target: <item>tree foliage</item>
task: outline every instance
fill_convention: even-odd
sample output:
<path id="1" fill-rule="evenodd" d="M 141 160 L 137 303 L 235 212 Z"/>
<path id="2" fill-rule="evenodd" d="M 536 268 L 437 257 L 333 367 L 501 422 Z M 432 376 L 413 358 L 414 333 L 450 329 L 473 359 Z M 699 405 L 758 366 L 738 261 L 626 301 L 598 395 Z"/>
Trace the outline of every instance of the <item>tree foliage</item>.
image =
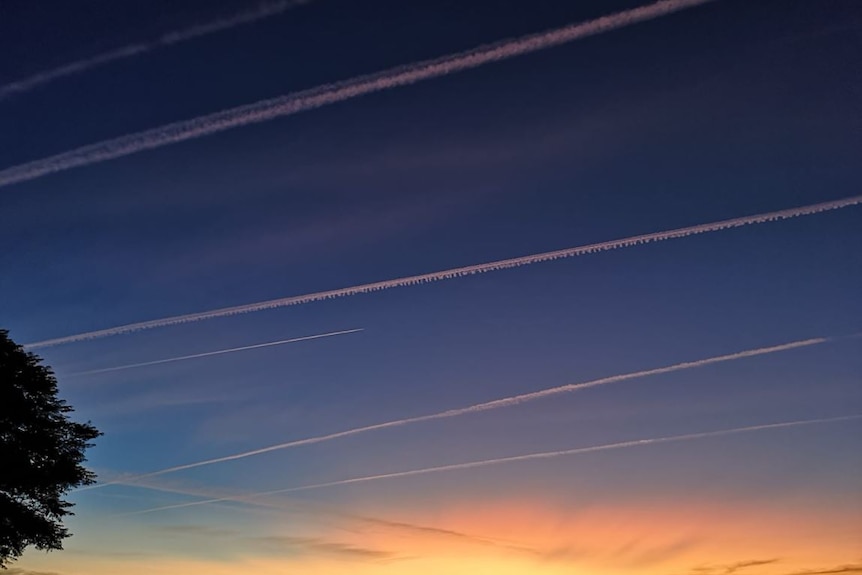
<path id="1" fill-rule="evenodd" d="M 101 433 L 89 423 L 76 423 L 68 416 L 74 409 L 57 396 L 57 382 L 51 369 L 41 364 L 40 357 L 26 351 L 10 339 L 6 330 L 0 330 L 0 567 L 19 557 L 28 545 L 46 551 L 62 549 L 62 541 L 70 535 L 61 520 L 71 513 L 72 504 L 61 498 L 69 489 L 95 483 L 95 474 L 83 467 L 85 451 Z"/>

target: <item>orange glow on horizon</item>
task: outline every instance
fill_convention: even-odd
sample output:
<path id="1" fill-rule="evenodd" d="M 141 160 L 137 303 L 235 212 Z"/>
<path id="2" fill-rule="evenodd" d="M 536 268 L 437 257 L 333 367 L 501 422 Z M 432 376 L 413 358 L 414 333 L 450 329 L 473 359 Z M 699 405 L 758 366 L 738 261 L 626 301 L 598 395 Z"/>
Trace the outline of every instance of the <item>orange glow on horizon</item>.
<path id="1" fill-rule="evenodd" d="M 744 565 L 745 575 L 782 575 L 858 563 L 862 524 L 857 513 L 838 509 L 813 512 L 797 506 L 741 504 L 731 507 L 712 502 L 680 502 L 674 505 L 625 503 L 613 508 L 596 505 L 568 511 L 540 502 L 526 500 L 519 502 L 464 503 L 414 515 L 416 527 L 379 525 L 354 529 L 336 529 L 315 537 L 300 537 L 272 525 L 272 538 L 241 537 L 208 543 L 237 550 L 229 559 L 186 558 L 167 554 L 150 557 L 91 557 L 67 551 L 48 555 L 29 553 L 18 566 L 68 575 L 113 575 L 119 572 L 130 575 L 234 575 L 241 572 L 259 575 L 282 574 L 285 569 L 314 575 L 429 574 L 525 574 L 672 574 L 721 575 L 729 566 Z"/>

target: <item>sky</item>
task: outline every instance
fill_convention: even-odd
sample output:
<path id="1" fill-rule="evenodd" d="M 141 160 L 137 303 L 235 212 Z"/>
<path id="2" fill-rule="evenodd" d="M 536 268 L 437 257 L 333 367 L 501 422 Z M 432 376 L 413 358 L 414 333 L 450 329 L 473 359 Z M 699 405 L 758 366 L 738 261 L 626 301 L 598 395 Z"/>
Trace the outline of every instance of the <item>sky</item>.
<path id="1" fill-rule="evenodd" d="M 6 0 L 0 6 L 0 243 L 0 325 L 54 367 L 62 396 L 105 434 L 87 456 L 101 483 L 69 494 L 76 511 L 63 552 L 26 551 L 9 575 L 419 574 L 806 575 L 862 572 L 862 336 L 862 209 L 859 186 L 862 145 L 862 10 L 854 0 L 715 0 L 592 31 L 590 35 L 394 87 L 380 84 L 426 60 L 461 55 L 477 47 L 583 23 L 649 5 L 642 0 L 530 1 L 385 0 L 69 2 Z M 812 209 L 643 242 L 635 240 L 477 274 L 447 273 L 367 290 L 367 284 L 836 201 L 828 210 Z M 374 90 L 252 121 L 245 106 L 276 99 L 279 106 L 297 106 L 296 93 L 330 95 L 374 73 Z M 152 139 L 178 133 L 178 121 L 211 130 L 184 141 Z M 227 110 L 242 121 L 215 130 L 212 114 Z M 271 300 L 278 302 L 226 314 L 208 312 Z M 358 287 L 332 299 L 319 292 Z"/>

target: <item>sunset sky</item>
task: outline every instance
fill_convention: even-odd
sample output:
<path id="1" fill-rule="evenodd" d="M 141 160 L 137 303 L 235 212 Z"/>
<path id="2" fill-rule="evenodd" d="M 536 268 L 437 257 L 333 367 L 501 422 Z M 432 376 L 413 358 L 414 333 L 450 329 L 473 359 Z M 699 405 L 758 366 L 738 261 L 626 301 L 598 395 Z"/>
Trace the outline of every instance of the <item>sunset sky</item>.
<path id="1" fill-rule="evenodd" d="M 76 505 L 65 550 L 47 554 L 29 549 L 8 575 L 532 574 L 799 575 L 862 573 L 862 91 L 862 6 L 855 0 L 679 0 L 686 6 L 525 54 L 514 55 L 252 124 L 245 120 L 182 142 L 157 142 L 148 130 L 213 114 L 315 87 L 332 94 L 332 84 L 387 70 L 646 6 L 645 0 L 410 0 L 211 1 L 3 0 L 0 4 L 0 243 L 0 326 L 55 368 L 62 396 L 104 433 L 87 457 L 101 484 L 69 494 Z M 467 275 L 438 274 L 428 282 L 366 290 L 365 284 L 835 201 L 834 205 L 687 235 Z M 355 286 L 341 297 L 242 308 L 230 316 L 213 310 Z M 154 319 L 153 325 L 98 332 Z"/>

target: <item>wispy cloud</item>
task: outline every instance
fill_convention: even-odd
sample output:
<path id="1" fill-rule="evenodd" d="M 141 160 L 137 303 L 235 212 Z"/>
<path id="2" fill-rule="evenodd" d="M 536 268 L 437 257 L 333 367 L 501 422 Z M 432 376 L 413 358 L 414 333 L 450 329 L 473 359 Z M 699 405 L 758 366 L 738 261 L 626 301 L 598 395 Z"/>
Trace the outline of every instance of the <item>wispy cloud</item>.
<path id="1" fill-rule="evenodd" d="M 422 535 L 428 535 L 455 539 L 485 546 L 490 546 L 535 556 L 541 556 L 543 552 L 535 548 L 523 545 L 519 543 L 492 537 L 488 537 L 465 533 L 455 530 L 386 520 L 378 518 L 370 518 L 364 517 L 360 520 L 374 526 L 400 530 Z"/>
<path id="2" fill-rule="evenodd" d="M 727 575 L 731 575 L 740 571 L 754 567 L 761 567 L 764 565 L 771 565 L 774 563 L 778 563 L 779 559 L 777 557 L 772 559 L 750 559 L 747 561 L 738 561 L 725 567 L 724 572 Z"/>
<path id="3" fill-rule="evenodd" d="M 778 558 L 769 558 L 771 559 L 753 560 L 746 560 L 728 564 L 706 565 L 695 567 L 690 570 L 689 575 L 732 575 L 741 571 L 763 566 L 776 564 L 782 561 Z M 780 572 L 780 575 L 838 575 L 862 573 L 862 563 L 850 563 L 835 566 Z"/>
<path id="4" fill-rule="evenodd" d="M 713 0 L 662 0 L 651 4 L 609 15 L 596 19 L 514 39 L 506 40 L 435 59 L 410 64 L 373 74 L 350 79 L 192 119 L 86 146 L 67 152 L 0 171 L 0 187 L 35 179 L 53 173 L 101 162 L 247 125 L 263 122 L 344 101 L 368 94 L 403 86 L 554 47 L 677 12 L 688 8 L 705 4 Z"/>
<path id="5" fill-rule="evenodd" d="M 552 562 L 565 562 L 578 563 L 591 560 L 629 568 L 644 568 L 673 559 L 691 549 L 701 542 L 698 538 L 688 536 L 674 539 L 667 542 L 652 543 L 637 539 L 628 541 L 616 549 L 609 550 L 593 543 L 589 545 L 583 544 L 565 544 L 553 546 L 539 553 L 538 557 L 542 560 Z"/>
<path id="6" fill-rule="evenodd" d="M 282 345 L 361 332 L 365 328 L 357 328 L 312 335 L 256 344 L 213 351 L 167 358 L 117 366 L 71 373 L 67 377 L 98 374 L 155 365 L 189 360 L 269 347 Z"/>
<path id="7" fill-rule="evenodd" d="M 640 569 L 652 566 L 675 558 L 696 546 L 701 541 L 692 537 L 687 537 L 667 543 L 644 548 L 640 548 L 634 545 L 630 548 L 626 554 L 620 554 L 622 559 L 626 565 Z"/>
<path id="8" fill-rule="evenodd" d="M 723 567 L 723 573 L 726 575 L 731 575 L 745 569 L 773 564 L 779 561 L 778 557 L 769 559 L 751 560 L 740 561 Z"/>
<path id="9" fill-rule="evenodd" d="M 784 575 L 832 575 L 851 574 L 862 573 L 862 563 L 855 563 L 851 564 L 846 564 L 817 569 L 812 569 L 792 572 Z"/>
<path id="10" fill-rule="evenodd" d="M 294 555 L 296 554 L 321 555 L 350 560 L 381 561 L 389 561 L 397 558 L 397 554 L 393 552 L 330 541 L 318 538 L 287 536 L 268 536 L 251 538 L 250 541 L 257 544 L 266 550 Z"/>
<path id="11" fill-rule="evenodd" d="M 845 208 L 862 204 L 862 195 L 838 200 L 681 228 L 641 235 L 514 258 L 383 281 L 242 305 L 130 324 L 26 344 L 25 348 L 34 349 L 102 338 L 151 329 L 314 302 L 396 288 L 416 285 L 513 268 L 533 264 L 674 239 L 751 225 L 810 215 Z"/>
<path id="12" fill-rule="evenodd" d="M 706 575 L 731 575 L 739 571 L 754 567 L 773 564 L 780 560 L 776 558 L 765 559 L 745 560 L 724 564 L 708 564 L 695 567 L 691 569 L 691 574 Z"/>
<path id="13" fill-rule="evenodd" d="M 270 499 L 254 494 L 224 489 L 217 489 L 174 482 L 165 483 L 163 479 L 153 478 L 141 480 L 127 481 L 120 476 L 113 484 L 177 494 L 206 499 L 208 501 L 173 505 L 121 514 L 127 516 L 150 513 L 169 508 L 173 509 L 213 503 L 234 503 L 294 514 L 298 512 L 326 515 L 370 529 L 401 532 L 407 534 L 444 538 L 481 546 L 491 546 L 530 555 L 541 555 L 541 551 L 513 541 L 420 524 L 393 520 L 351 512 L 317 502 L 284 498 Z M 178 525 L 176 526 L 157 526 L 153 529 L 175 530 L 190 534 L 199 533 L 209 528 L 204 526 L 190 525 Z"/>
<path id="14" fill-rule="evenodd" d="M 222 392 L 191 393 L 180 389 L 181 390 L 157 391 L 152 391 L 131 395 L 125 394 L 117 399 L 101 401 L 93 405 L 93 412 L 98 413 L 100 418 L 124 418 L 133 413 L 157 409 L 186 408 L 230 402 L 235 402 L 241 398 L 240 391 Z"/>
<path id="15" fill-rule="evenodd" d="M 239 532 L 235 530 L 205 525 L 189 524 L 180 524 L 178 525 L 153 525 L 152 529 L 160 533 L 167 534 L 173 536 L 188 536 L 212 538 L 215 537 L 227 537 L 239 535 Z"/>
<path id="16" fill-rule="evenodd" d="M 572 562 L 576 563 L 586 560 L 593 560 L 631 568 L 643 568 L 648 567 L 671 560 L 693 548 L 702 541 L 698 538 L 687 536 L 677 538 L 666 542 L 652 543 L 637 539 L 631 540 L 614 550 L 604 549 L 594 543 L 590 545 L 580 544 L 564 544 L 551 547 L 537 554 L 541 560 L 553 562 Z"/>
<path id="17" fill-rule="evenodd" d="M 90 57 L 67 63 L 58 67 L 40 72 L 31 76 L 0 86 L 0 100 L 16 94 L 24 93 L 62 78 L 86 72 L 102 66 L 169 46 L 233 28 L 241 25 L 253 23 L 282 13 L 292 8 L 311 2 L 313 0 L 282 0 L 260 3 L 252 9 L 222 18 L 166 33 L 154 40 L 124 46 Z"/>
<path id="18" fill-rule="evenodd" d="M 97 549 L 83 549 L 77 548 L 75 549 L 64 549 L 63 554 L 97 558 L 134 559 L 147 559 L 151 560 L 159 555 L 153 552 L 128 551 Z"/>
<path id="19" fill-rule="evenodd" d="M 254 456 L 274 451 L 323 442 L 364 433 L 416 423 L 453 417 L 512 406 L 558 394 L 574 392 L 590 388 L 639 378 L 706 366 L 713 364 L 785 351 L 825 343 L 835 338 L 813 338 L 772 346 L 759 348 L 693 361 L 679 363 L 668 366 L 616 375 L 584 382 L 564 385 L 529 393 L 521 394 L 459 408 L 426 415 L 400 419 L 351 429 L 339 432 L 291 441 L 230 455 L 172 467 L 149 473 L 127 478 L 132 480 L 168 474 L 180 471 Z M 87 487 L 82 489 L 93 489 L 112 484 L 112 481 Z"/>

